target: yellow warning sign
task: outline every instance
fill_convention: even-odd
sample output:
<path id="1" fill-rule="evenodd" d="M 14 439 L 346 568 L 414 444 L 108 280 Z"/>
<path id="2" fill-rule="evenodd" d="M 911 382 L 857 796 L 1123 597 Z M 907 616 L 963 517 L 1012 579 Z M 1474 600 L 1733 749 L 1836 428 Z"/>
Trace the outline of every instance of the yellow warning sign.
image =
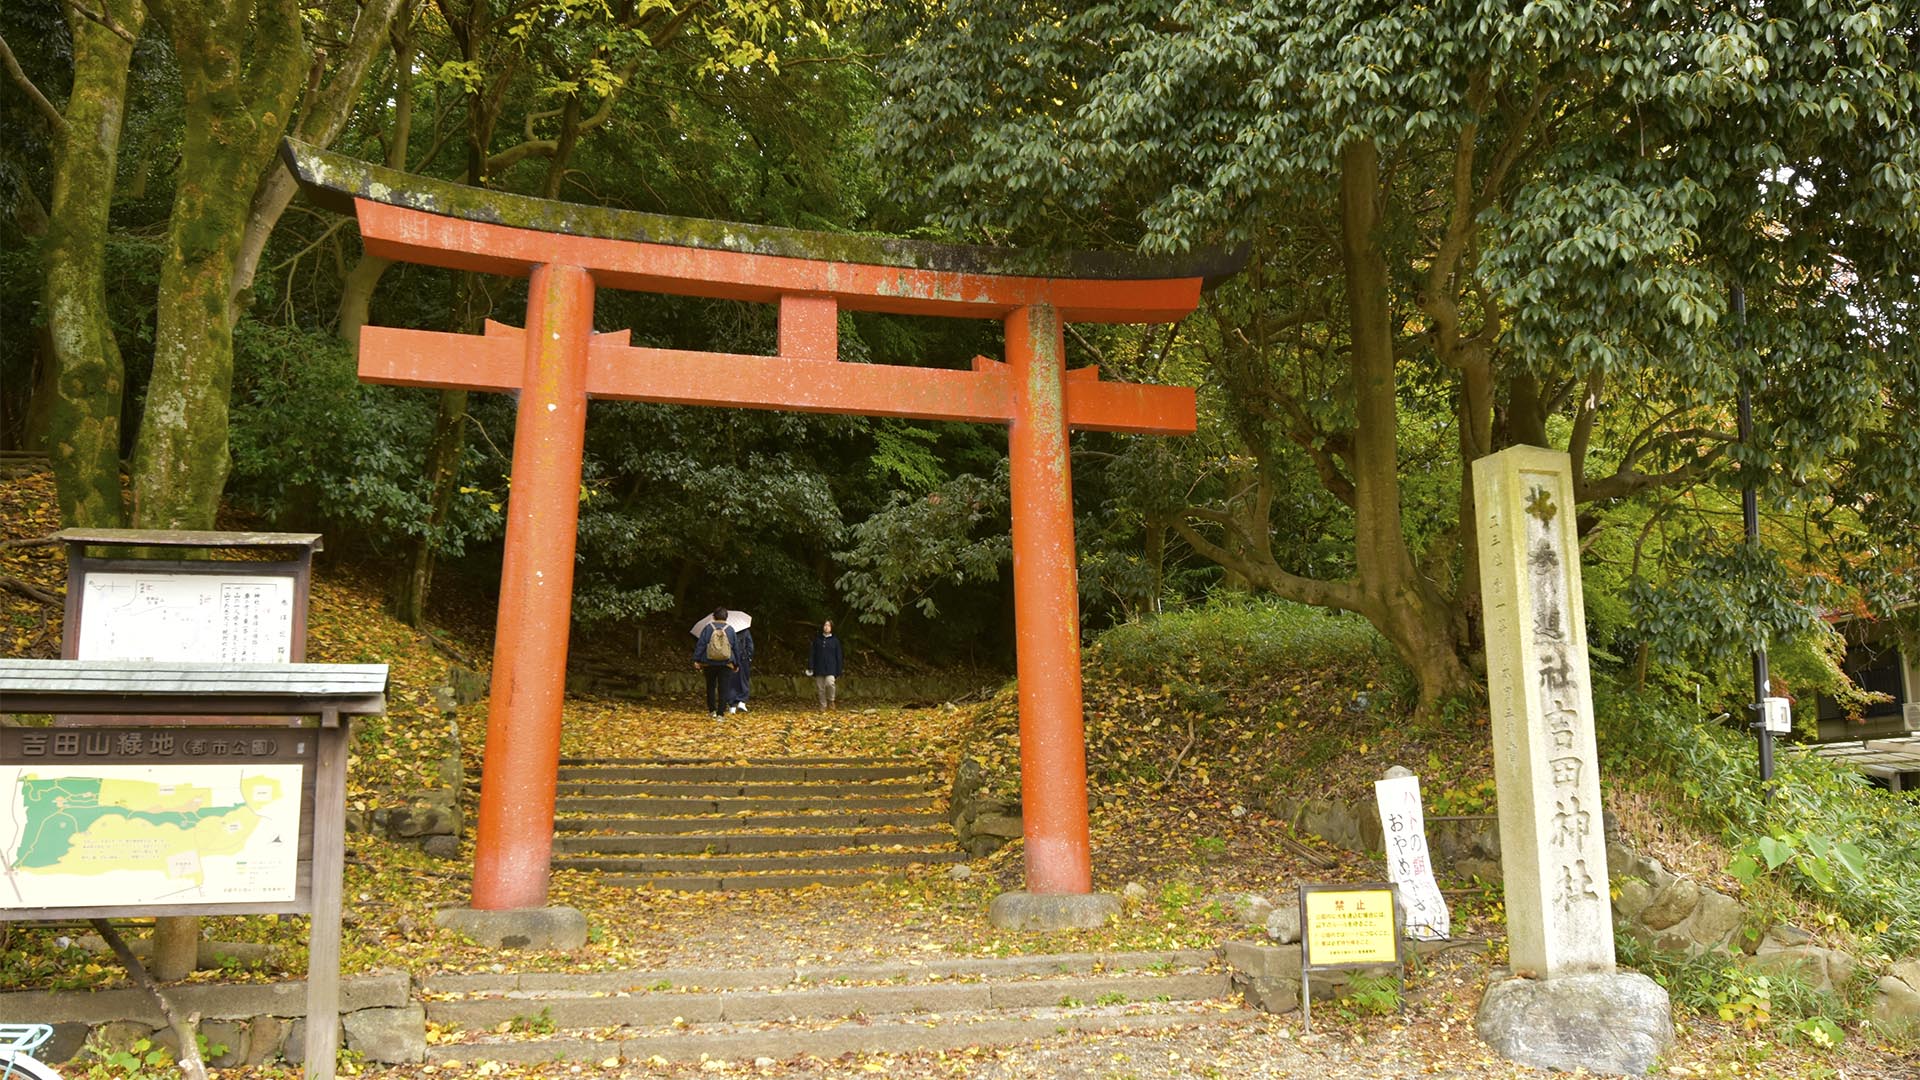
<path id="1" fill-rule="evenodd" d="M 1397 960 L 1397 943 L 1392 890 L 1371 888 L 1351 890 L 1317 890 L 1304 893 L 1305 917 L 1302 932 L 1306 966 L 1371 964 L 1394 964 Z"/>

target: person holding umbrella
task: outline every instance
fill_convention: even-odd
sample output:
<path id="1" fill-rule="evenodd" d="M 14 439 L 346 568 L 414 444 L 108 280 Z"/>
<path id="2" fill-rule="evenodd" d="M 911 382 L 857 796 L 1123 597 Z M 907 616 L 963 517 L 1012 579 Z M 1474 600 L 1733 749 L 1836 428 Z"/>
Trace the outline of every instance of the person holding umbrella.
<path id="1" fill-rule="evenodd" d="M 738 667 L 736 659 L 738 643 L 736 631 L 729 623 L 729 610 L 721 606 L 694 627 L 696 641 L 692 657 L 695 668 L 703 672 L 706 680 L 707 704 L 710 716 L 717 720 L 722 716 L 723 696 L 732 674 Z"/>

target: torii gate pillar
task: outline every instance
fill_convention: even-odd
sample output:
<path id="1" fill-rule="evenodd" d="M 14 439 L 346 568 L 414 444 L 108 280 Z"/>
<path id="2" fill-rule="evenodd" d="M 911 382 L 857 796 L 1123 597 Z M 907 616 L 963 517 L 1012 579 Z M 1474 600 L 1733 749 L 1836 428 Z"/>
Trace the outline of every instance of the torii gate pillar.
<path id="1" fill-rule="evenodd" d="M 594 286 L 590 273 L 577 267 L 548 264 L 533 269 L 529 293 L 522 388 L 517 411 L 486 740 L 483 763 L 483 796 L 478 813 L 472 902 L 477 909 L 497 910 L 543 906 L 547 897 L 576 548 L 580 477 L 587 408 L 588 349 L 591 341 Z"/>
<path id="2" fill-rule="evenodd" d="M 1065 411 L 1062 323 L 1050 305 L 1018 308 L 1006 322 L 1006 354 L 1011 373 L 1014 415 L 1009 429 L 1010 478 L 1025 872 L 1028 891 L 1041 894 L 1088 893 L 1092 887 L 1086 784 L 1077 580 L 1067 421 Z"/>
<path id="3" fill-rule="evenodd" d="M 994 921 L 1013 927 L 1099 925 L 1111 897 L 1093 897 L 1083 731 L 1078 608 L 1068 437 L 1070 429 L 1189 435 L 1196 427 L 1194 391 L 1186 387 L 1102 382 L 1095 368 L 1065 371 L 1062 331 L 1065 322 L 1165 322 L 1182 318 L 1198 305 L 1202 280 L 1238 269 L 1232 258 L 1176 268 L 1108 254 L 1039 261 L 1025 254 L 884 238 L 834 236 L 564 204 L 472 189 L 390 170 L 288 141 L 283 155 L 310 198 L 357 217 L 366 251 L 393 260 L 532 279 L 525 330 L 490 323 L 481 337 L 366 326 L 360 335 L 359 376 L 378 383 L 519 393 L 472 897 L 479 911 L 541 907 L 547 902 L 587 401 L 597 398 L 1008 424 L 1027 891 L 996 899 Z M 593 333 L 595 288 L 613 288 L 778 305 L 778 352 L 772 356 L 723 355 L 631 346 L 627 332 Z M 838 362 L 837 319 L 843 309 L 1004 320 L 1006 361 L 977 358 L 971 370 Z M 731 378 L 714 380 L 714 364 L 725 364 Z"/>

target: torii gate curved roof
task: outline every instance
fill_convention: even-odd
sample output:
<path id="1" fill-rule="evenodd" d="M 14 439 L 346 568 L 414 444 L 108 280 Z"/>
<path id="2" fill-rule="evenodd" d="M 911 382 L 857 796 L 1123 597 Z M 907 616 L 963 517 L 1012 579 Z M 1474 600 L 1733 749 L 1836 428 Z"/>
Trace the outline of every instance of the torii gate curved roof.
<path id="1" fill-rule="evenodd" d="M 401 261 L 524 277 L 538 264 L 565 261 L 591 269 L 604 284 L 632 290 L 764 302 L 799 293 L 833 296 L 842 309 L 996 317 L 1035 301 L 1049 302 L 1070 322 L 1160 322 L 1181 319 L 1196 307 L 1201 290 L 1240 270 L 1247 253 L 1212 250 L 1176 259 L 1117 252 L 1056 253 L 944 243 L 869 234 L 833 233 L 673 216 L 536 198 L 484 189 L 394 170 L 288 139 L 283 141 L 282 156 L 309 198 L 322 207 L 359 216 L 369 251 Z M 431 244 L 411 242 L 409 216 L 426 213 L 467 226 L 458 251 L 450 251 L 445 220 Z M 630 254 L 648 248 L 650 265 L 639 265 Z M 523 238 L 538 236 L 538 251 Z"/>

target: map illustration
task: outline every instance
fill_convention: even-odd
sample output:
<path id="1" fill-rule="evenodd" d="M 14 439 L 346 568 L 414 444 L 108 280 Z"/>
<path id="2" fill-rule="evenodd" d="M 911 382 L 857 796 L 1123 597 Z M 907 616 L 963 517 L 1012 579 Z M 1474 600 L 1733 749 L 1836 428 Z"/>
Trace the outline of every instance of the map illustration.
<path id="1" fill-rule="evenodd" d="M 94 660 L 287 662 L 293 637 L 294 581 L 288 576 L 207 573 L 93 572 L 84 577 L 78 659 Z"/>
<path id="2" fill-rule="evenodd" d="M 75 764 L 0 767 L 0 908 L 98 907 L 109 897 L 113 905 L 272 902 L 296 899 L 302 765 L 295 763 Z"/>

